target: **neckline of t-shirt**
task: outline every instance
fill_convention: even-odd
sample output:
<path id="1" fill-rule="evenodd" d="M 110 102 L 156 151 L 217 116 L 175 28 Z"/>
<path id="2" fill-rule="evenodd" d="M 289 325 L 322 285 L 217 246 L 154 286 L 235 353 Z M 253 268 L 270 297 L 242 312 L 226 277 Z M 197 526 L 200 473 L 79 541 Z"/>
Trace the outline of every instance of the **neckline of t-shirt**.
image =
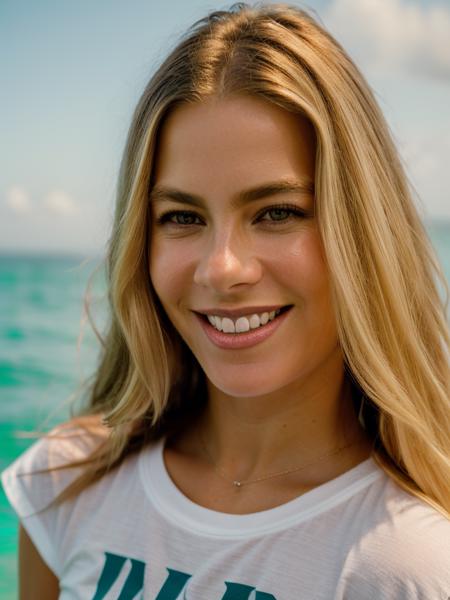
<path id="1" fill-rule="evenodd" d="M 139 458 L 139 470 L 143 485 L 149 500 L 162 516 L 182 528 L 196 533 L 213 537 L 236 538 L 261 535 L 289 528 L 296 524 L 309 519 L 338 505 L 368 486 L 384 473 L 371 457 L 339 476 L 288 502 L 270 509 L 254 513 L 234 514 L 219 512 L 194 503 L 175 484 L 168 473 L 164 460 L 164 440 L 160 440 L 143 450 Z"/>

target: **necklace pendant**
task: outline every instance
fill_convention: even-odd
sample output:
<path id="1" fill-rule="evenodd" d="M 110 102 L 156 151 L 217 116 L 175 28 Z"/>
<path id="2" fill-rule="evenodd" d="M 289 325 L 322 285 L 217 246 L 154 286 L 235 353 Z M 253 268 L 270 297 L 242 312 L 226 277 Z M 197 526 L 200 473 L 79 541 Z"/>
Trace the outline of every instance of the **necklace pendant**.
<path id="1" fill-rule="evenodd" d="M 241 485 L 242 485 L 240 481 L 235 480 L 234 482 L 233 480 L 233 485 L 236 487 L 241 487 Z"/>

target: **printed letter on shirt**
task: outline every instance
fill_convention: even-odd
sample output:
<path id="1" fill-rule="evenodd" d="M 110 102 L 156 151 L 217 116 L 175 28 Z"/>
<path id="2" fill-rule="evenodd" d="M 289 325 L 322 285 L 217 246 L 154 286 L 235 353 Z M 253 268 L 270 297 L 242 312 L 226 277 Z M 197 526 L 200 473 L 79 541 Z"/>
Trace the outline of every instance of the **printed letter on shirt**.
<path id="1" fill-rule="evenodd" d="M 128 557 L 105 552 L 105 562 L 97 584 L 97 588 L 92 600 L 105 600 L 129 561 L 131 566 L 117 600 L 133 600 L 139 592 L 143 593 L 145 569 L 146 565 L 144 562 Z M 184 589 L 184 598 L 187 598 L 188 589 L 184 588 L 192 575 L 187 573 L 167 568 L 168 575 L 155 600 L 177 600 Z M 277 600 L 272 594 L 259 591 L 253 586 L 225 581 L 226 591 L 219 600 L 249 600 L 251 594 L 255 591 L 254 600 Z"/>
<path id="2" fill-rule="evenodd" d="M 227 589 L 221 600 L 248 600 L 251 594 L 255 589 L 254 587 L 237 583 L 225 582 Z M 277 600 L 272 594 L 256 591 L 255 600 Z"/>
<path id="3" fill-rule="evenodd" d="M 145 563 L 138 560 L 105 552 L 105 563 L 99 579 L 96 591 L 92 600 L 103 600 L 116 581 L 127 561 L 131 561 L 131 569 L 121 591 L 119 598 L 124 599 L 134 599 L 137 593 L 143 590 L 144 581 Z"/>

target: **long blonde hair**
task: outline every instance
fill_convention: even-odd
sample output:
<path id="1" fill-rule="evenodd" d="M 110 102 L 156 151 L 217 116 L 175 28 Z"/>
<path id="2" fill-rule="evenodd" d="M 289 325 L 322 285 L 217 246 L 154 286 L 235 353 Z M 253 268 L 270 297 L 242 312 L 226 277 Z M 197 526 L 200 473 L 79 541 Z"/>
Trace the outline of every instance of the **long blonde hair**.
<path id="1" fill-rule="evenodd" d="M 447 292 L 446 283 L 413 203 L 410 188 L 388 128 L 368 84 L 340 45 L 307 12 L 286 4 L 248 5 L 239 2 L 226 11 L 215 11 L 193 25 L 150 80 L 135 110 L 119 174 L 115 219 L 107 259 L 110 308 L 110 323 L 87 406 L 80 414 L 80 423 L 87 423 L 91 417 L 100 416 L 111 432 L 85 462 L 85 472 L 67 489 L 60 500 L 82 490 L 148 442 L 186 427 L 206 402 L 205 377 L 195 359 L 165 316 L 150 282 L 148 261 L 149 229 L 148 197 L 152 184 L 152 169 L 159 131 L 167 115 L 179 105 L 242 93 L 264 99 L 289 111 L 307 117 L 315 128 L 317 143 L 315 191 L 318 220 L 331 275 L 338 331 L 348 376 L 355 390 L 363 395 L 363 415 L 373 443 L 373 458 L 401 487 L 424 500 L 450 519 L 450 426 L 447 306 L 439 298 L 438 281 Z"/>

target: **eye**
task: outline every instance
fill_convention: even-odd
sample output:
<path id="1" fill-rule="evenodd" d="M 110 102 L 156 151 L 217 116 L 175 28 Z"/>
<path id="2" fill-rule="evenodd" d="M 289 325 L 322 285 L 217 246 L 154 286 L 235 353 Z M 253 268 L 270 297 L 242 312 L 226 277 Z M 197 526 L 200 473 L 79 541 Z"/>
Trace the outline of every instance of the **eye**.
<path id="1" fill-rule="evenodd" d="M 171 211 L 163 214 L 158 217 L 156 221 L 160 225 L 166 224 L 166 223 L 177 226 L 185 226 L 196 225 L 201 224 L 201 220 L 197 214 L 191 211 Z"/>
<path id="2" fill-rule="evenodd" d="M 265 207 L 257 216 L 256 220 L 260 222 L 285 222 L 290 220 L 293 218 L 305 218 L 308 216 L 306 211 L 294 205 L 274 205 L 276 206 Z"/>

